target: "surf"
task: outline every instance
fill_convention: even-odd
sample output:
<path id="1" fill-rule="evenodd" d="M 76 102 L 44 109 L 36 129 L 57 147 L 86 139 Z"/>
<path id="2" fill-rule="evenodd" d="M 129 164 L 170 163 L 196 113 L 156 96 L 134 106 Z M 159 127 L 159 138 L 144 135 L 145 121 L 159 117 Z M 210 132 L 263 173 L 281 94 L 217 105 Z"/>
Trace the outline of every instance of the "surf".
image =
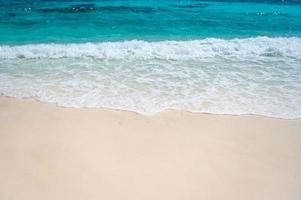
<path id="1" fill-rule="evenodd" d="M 109 108 L 126 110 L 148 115 L 152 115 L 167 109 L 185 110 L 193 112 L 227 114 L 254 114 L 289 119 L 301 117 L 301 76 L 300 72 L 301 60 L 301 39 L 296 37 L 278 37 L 274 38 L 264 37 L 253 37 L 255 38 L 231 39 L 212 38 L 184 41 L 163 41 L 153 42 L 138 40 L 96 43 L 50 44 L 0 45 L 0 93 L 7 96 L 22 97 L 29 97 L 67 107 L 80 107 Z"/>

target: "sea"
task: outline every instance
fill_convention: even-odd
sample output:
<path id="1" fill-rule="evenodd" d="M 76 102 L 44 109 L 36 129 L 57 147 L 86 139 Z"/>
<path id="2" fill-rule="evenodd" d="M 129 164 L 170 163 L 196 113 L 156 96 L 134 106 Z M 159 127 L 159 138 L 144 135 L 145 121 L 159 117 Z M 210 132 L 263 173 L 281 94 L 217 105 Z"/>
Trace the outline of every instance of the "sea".
<path id="1" fill-rule="evenodd" d="M 39 101 L 53 103 L 63 107 L 104 108 L 131 111 L 145 115 L 154 115 L 165 110 L 177 110 L 202 113 L 241 115 L 246 114 L 260 115 L 286 119 L 301 118 L 301 0 L 126 0 L 0 0 L 0 94 L 4 96 L 23 98 L 33 98 Z"/>

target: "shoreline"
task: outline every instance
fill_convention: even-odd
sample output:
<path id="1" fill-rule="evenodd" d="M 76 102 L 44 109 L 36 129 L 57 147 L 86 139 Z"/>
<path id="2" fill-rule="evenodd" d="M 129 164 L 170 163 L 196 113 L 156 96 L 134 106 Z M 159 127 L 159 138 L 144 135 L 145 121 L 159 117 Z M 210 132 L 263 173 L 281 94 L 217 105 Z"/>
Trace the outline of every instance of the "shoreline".
<path id="1" fill-rule="evenodd" d="M 230 115 L 208 114 L 169 110 L 150 116 L 142 115 L 134 112 L 100 108 L 65 108 L 31 99 L 22 99 L 0 96 L 0 199 L 22 199 L 26 200 L 51 199 L 133 199 L 174 199 L 207 199 L 211 200 L 220 199 L 238 200 L 243 199 L 285 199 L 296 200 L 301 198 L 301 155 L 301 119 L 282 119 L 253 115 Z"/>
<path id="2" fill-rule="evenodd" d="M 246 113 L 248 114 L 236 114 L 216 113 L 202 112 L 198 111 L 194 111 L 175 109 L 165 109 L 161 111 L 157 112 L 153 114 L 146 114 L 140 113 L 136 111 L 122 109 L 105 107 L 71 107 L 59 105 L 57 103 L 51 102 L 46 102 L 36 99 L 33 97 L 20 97 L 8 96 L 1 94 L 0 95 L 0 100 L 2 99 L 6 99 L 26 101 L 30 101 L 35 102 L 39 104 L 53 105 L 53 106 L 65 109 L 69 109 L 88 110 L 92 110 L 117 112 L 121 112 L 130 113 L 144 117 L 155 117 L 158 115 L 162 115 L 160 114 L 168 112 L 166 113 L 172 112 L 176 113 L 202 115 L 225 116 L 225 117 L 229 116 L 236 117 L 234 116 L 241 117 L 255 117 L 273 119 L 280 120 L 297 121 L 301 121 L 301 117 L 295 118 L 284 118 L 265 115 Z"/>

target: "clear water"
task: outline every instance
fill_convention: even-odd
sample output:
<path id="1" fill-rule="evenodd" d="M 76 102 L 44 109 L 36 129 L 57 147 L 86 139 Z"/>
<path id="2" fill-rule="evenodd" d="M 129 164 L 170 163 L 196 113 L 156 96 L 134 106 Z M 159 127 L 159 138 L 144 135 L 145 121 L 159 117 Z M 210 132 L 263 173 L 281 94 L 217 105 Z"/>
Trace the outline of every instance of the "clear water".
<path id="1" fill-rule="evenodd" d="M 152 41 L 165 40 L 187 40 L 211 37 L 224 38 L 263 36 L 284 36 L 282 37 L 300 36 L 301 32 L 301 4 L 288 2 L 276 1 L 273 3 L 267 3 L 272 1 L 245 2 L 234 1 L 205 1 L 199 0 L 195 1 L 185 0 L 118 0 L 75 1 L 43 0 L 28 1 L 0 0 L 0 42 L 4 44 L 58 42 L 63 43 L 68 42 L 94 42 L 128 40 L 136 39 Z"/>
<path id="2" fill-rule="evenodd" d="M 56 103 L 61 106 L 80 107 L 102 107 L 135 111 L 144 114 L 153 114 L 168 109 L 177 109 L 198 112 L 229 114 L 255 114 L 285 118 L 301 118 L 301 1 L 220 1 L 158 0 L 148 1 L 144 0 L 94 1 L 56 1 L 52 0 L 26 1 L 0 0 L 0 91 L 3 95 L 21 97 L 32 97 L 42 101 Z"/>

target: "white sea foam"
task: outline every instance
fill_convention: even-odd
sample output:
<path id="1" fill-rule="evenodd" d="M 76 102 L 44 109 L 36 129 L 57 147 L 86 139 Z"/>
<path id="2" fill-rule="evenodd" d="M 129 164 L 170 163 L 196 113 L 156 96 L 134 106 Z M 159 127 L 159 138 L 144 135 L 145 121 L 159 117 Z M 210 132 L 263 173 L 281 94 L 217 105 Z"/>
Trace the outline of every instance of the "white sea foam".
<path id="1" fill-rule="evenodd" d="M 15 46 L 0 46 L 0 58 L 57 58 L 70 57 L 74 58 L 83 57 L 91 57 L 101 59 L 169 59 L 178 60 L 203 59 L 216 57 L 235 58 L 247 58 L 257 56 L 273 56 L 277 55 L 286 56 L 301 57 L 301 38 L 279 38 L 257 37 L 256 38 L 238 39 L 227 40 L 211 38 L 201 40 L 185 41 L 170 41 L 156 42 L 136 41 L 138 40 L 119 42 L 89 43 L 79 44 L 39 44 Z"/>
<path id="2" fill-rule="evenodd" d="M 129 110 L 145 114 L 153 114 L 166 109 L 176 109 L 200 112 L 227 114 L 255 114 L 285 118 L 301 118 L 301 38 L 278 38 L 258 37 L 254 38 L 225 40 L 215 38 L 190 41 L 165 41 L 157 42 L 135 41 L 75 44 L 38 44 L 15 46 L 0 46 L 0 93 L 8 96 L 25 97 L 33 97 L 46 102 L 52 102 L 62 106 L 77 107 L 102 107 Z"/>

